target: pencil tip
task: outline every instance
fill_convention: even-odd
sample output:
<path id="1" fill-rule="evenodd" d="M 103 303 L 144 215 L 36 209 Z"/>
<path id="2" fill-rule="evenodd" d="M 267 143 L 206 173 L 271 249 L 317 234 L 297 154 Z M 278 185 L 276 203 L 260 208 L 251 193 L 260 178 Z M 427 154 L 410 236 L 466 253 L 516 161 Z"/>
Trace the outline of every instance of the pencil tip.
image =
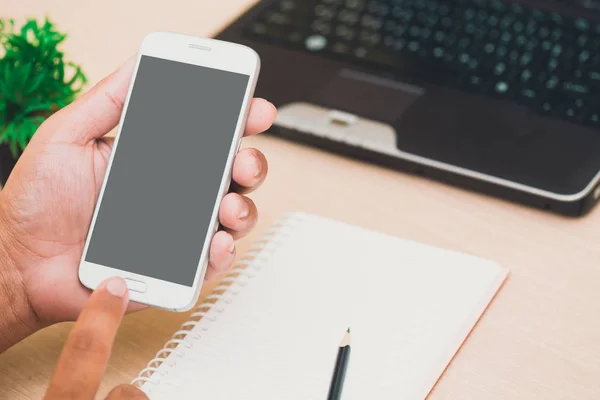
<path id="1" fill-rule="evenodd" d="M 346 333 L 343 338 L 341 343 L 340 346 L 341 347 L 349 346 L 351 343 L 351 341 L 350 328 L 348 328 Z"/>

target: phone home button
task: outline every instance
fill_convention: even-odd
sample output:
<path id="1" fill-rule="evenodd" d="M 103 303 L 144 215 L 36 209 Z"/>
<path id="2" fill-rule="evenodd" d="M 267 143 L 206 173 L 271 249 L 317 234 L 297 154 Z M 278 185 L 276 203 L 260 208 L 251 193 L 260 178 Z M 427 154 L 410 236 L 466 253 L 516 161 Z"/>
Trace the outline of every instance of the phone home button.
<path id="1" fill-rule="evenodd" d="M 147 284 L 143 282 L 126 278 L 124 278 L 125 281 L 129 290 L 142 293 L 146 292 L 147 288 Z"/>

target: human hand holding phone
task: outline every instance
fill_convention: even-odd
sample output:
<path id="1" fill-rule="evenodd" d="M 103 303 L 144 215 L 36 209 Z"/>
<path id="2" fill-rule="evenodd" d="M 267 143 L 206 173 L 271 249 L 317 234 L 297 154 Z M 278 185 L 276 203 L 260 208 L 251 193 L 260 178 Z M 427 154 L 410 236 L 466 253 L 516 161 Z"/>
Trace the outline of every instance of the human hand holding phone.
<path id="1" fill-rule="evenodd" d="M 128 290 L 125 282 L 120 278 L 110 278 L 99 286 L 91 295 L 69 335 L 61 354 L 44 400 L 57 400 L 70 399 L 91 400 L 95 399 L 110 356 L 113 343 L 119 326 L 128 303 Z M 142 391 L 130 385 L 124 384 L 116 387 L 107 395 L 106 400 L 140 400 L 148 398 Z"/>
<path id="2" fill-rule="evenodd" d="M 42 327 L 65 320 L 75 320 L 91 292 L 79 282 L 77 271 L 86 237 L 110 156 L 113 139 L 104 136 L 117 125 L 127 93 L 135 62 L 133 57 L 123 66 L 69 106 L 56 113 L 41 126 L 19 160 L 0 196 L 0 272 L 1 284 L 0 295 L 11 297 L 4 304 L 10 305 L 0 326 L 0 352 Z M 243 195 L 257 188 L 266 177 L 267 165 L 264 155 L 256 149 L 243 149 L 236 157 L 232 172 L 233 180 L 232 191 L 221 202 L 219 213 L 220 220 L 225 229 L 214 236 L 210 248 L 208 279 L 228 269 L 234 258 L 234 240 L 244 236 L 254 227 L 258 212 L 252 201 Z M 263 99 L 254 99 L 246 126 L 245 136 L 257 134 L 269 128 L 275 118 L 276 111 L 273 105 Z M 142 307 L 133 303 L 128 310 Z"/>
<path id="3" fill-rule="evenodd" d="M 234 167 L 233 163 L 243 137 L 260 68 L 259 55 L 247 46 L 211 39 L 168 32 L 152 32 L 142 41 L 133 76 L 124 105 L 114 144 L 84 247 L 78 273 L 81 284 L 92 290 L 108 277 L 120 276 L 128 283 L 131 301 L 175 311 L 191 310 L 197 300 L 208 267 L 211 241 L 219 227 L 219 206 L 229 189 Z"/>

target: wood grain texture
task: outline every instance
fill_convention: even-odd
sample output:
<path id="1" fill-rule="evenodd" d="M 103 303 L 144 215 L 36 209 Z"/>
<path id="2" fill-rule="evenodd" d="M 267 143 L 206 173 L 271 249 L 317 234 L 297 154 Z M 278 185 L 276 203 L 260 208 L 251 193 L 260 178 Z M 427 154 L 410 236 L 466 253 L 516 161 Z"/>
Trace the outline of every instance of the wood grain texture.
<path id="1" fill-rule="evenodd" d="M 243 254 L 250 244 L 281 212 L 296 210 L 310 212 L 399 236 L 496 260 L 513 271 L 510 278 L 430 396 L 431 400 L 456 399 L 599 399 L 600 395 L 600 249 L 597 242 L 600 230 L 600 210 L 581 220 L 563 218 L 408 175 L 350 160 L 269 137 L 257 137 L 246 141 L 244 145 L 257 147 L 267 154 L 270 165 L 270 178 L 253 197 L 262 216 L 255 232 L 238 244 L 239 254 Z M 156 3 L 136 1 L 18 0 L 3 3 L 3 15 L 22 20 L 26 17 L 48 15 L 71 35 L 65 44 L 66 55 L 81 63 L 93 82 L 98 81 L 134 53 L 145 34 L 154 30 L 167 30 L 199 35 L 210 35 L 253 2 L 249 0 L 174 0 Z M 71 324 L 61 324 L 41 331 L 0 356 L 0 399 L 38 399 L 42 397 Z M 104 396 L 114 385 L 130 381 L 188 316 L 153 309 L 127 316 L 119 334 L 100 394 Z"/>

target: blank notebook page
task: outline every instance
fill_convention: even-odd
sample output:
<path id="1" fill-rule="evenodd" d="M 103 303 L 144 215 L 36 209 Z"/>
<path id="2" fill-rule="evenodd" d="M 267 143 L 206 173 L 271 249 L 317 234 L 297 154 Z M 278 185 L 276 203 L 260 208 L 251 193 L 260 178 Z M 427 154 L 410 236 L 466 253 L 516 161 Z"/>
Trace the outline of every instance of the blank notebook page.
<path id="1" fill-rule="evenodd" d="M 422 399 L 426 397 L 506 277 L 506 271 L 494 263 L 474 257 L 422 245 L 307 214 L 294 213 L 277 223 L 236 268 L 240 273 L 225 279 L 226 290 L 211 297 L 214 304 L 200 310 L 201 320 L 187 325 L 192 328 L 174 350 L 163 351 L 158 358 L 167 358 L 161 363 L 150 363 L 142 389 L 153 399 L 326 399 L 339 342 L 349 326 L 352 333 L 352 350 L 343 399 Z"/>

